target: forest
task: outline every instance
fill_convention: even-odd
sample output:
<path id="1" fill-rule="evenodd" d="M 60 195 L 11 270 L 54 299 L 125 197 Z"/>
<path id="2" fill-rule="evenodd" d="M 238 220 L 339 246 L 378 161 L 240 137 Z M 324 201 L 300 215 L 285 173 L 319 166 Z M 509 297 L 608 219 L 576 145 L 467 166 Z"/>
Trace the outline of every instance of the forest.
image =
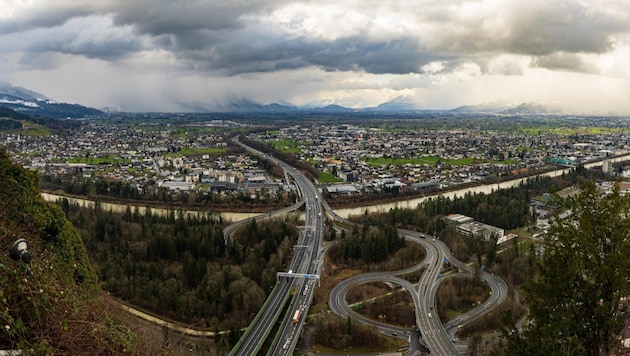
<path id="1" fill-rule="evenodd" d="M 334 260 L 344 264 L 351 260 L 359 260 L 367 264 L 383 262 L 401 248 L 405 247 L 405 239 L 399 236 L 397 231 L 392 225 L 381 225 L 376 228 L 370 228 L 365 224 L 360 230 L 355 226 L 348 237 L 346 231 L 342 229 L 340 239 L 335 246 L 330 252 L 330 257 Z"/>
<path id="2" fill-rule="evenodd" d="M 165 317 L 213 330 L 230 330 L 225 341 L 231 344 L 237 341 L 238 329 L 247 326 L 276 282 L 276 272 L 286 270 L 292 249 L 297 240 L 296 221 L 283 219 L 252 221 L 242 228 L 226 243 L 223 236 L 223 224 L 215 214 L 186 215 L 181 211 L 172 209 L 166 217 L 151 213 L 150 207 L 144 214 L 130 205 L 122 214 L 102 209 L 98 203 L 92 209 L 70 204 L 66 198 L 57 202 L 81 233 L 93 266 L 98 274 L 102 288 L 115 297 Z M 330 252 L 343 264 L 381 263 L 406 245 L 393 227 L 385 226 L 355 229 L 346 236 L 344 231 L 338 243 Z M 361 336 L 362 328 L 358 326 L 347 334 L 356 342 L 363 342 L 365 338 Z"/>
<path id="3" fill-rule="evenodd" d="M 116 297 L 160 315 L 199 326 L 226 329 L 246 326 L 263 303 L 265 297 L 276 283 L 276 272 L 283 270 L 297 238 L 297 232 L 294 221 L 279 220 L 259 222 L 253 221 L 231 240 L 224 241 L 222 222 L 213 214 L 185 215 L 180 211 L 173 211 L 167 216 L 162 217 L 151 213 L 150 208 L 143 214 L 129 207 L 123 214 L 102 210 L 98 204 L 93 209 L 70 204 L 64 199 L 58 202 L 68 217 L 80 231 L 93 265 L 99 276 L 101 286 Z"/>

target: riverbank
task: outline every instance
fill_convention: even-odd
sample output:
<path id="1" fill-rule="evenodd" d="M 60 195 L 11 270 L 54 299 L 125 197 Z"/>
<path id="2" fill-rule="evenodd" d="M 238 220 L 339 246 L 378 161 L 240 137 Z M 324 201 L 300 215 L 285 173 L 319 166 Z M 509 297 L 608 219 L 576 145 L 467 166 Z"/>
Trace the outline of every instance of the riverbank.
<path id="1" fill-rule="evenodd" d="M 127 204 L 107 202 L 103 202 L 99 201 L 100 206 L 104 210 L 120 213 L 125 212 L 128 206 L 134 209 L 138 208 L 138 212 L 142 215 L 146 214 L 147 209 L 150 209 L 151 213 L 156 215 L 163 216 L 167 215 L 172 211 L 181 209 L 175 208 L 163 208 L 152 206 L 143 205 L 139 200 L 137 205 L 133 204 Z M 181 210 L 185 215 L 199 216 L 205 214 L 215 214 L 220 217 L 223 221 L 229 222 L 233 222 L 268 213 L 269 212 L 219 212 L 209 211 L 205 212 L 201 210 L 192 210 Z M 60 199 L 67 199 L 70 204 L 78 204 L 79 206 L 92 208 L 96 205 L 96 201 L 85 198 L 81 198 L 50 193 L 42 192 L 41 195 L 44 200 L 50 202 L 55 202 Z"/>
<path id="2" fill-rule="evenodd" d="M 391 209 L 414 209 L 421 203 L 428 199 L 433 199 L 439 196 L 451 198 L 469 193 L 474 194 L 479 193 L 488 194 L 495 190 L 511 188 L 519 185 L 528 179 L 538 177 L 556 177 L 569 172 L 570 168 L 558 169 L 489 184 L 483 184 L 447 190 L 408 199 L 369 204 L 361 206 L 344 208 L 333 208 L 337 214 L 344 218 L 359 214 L 387 212 Z M 140 214 L 144 214 L 149 207 L 153 214 L 166 215 L 175 208 L 159 207 L 149 204 L 143 204 L 140 200 L 137 205 L 127 203 L 99 202 L 102 208 L 116 212 L 124 212 L 129 205 L 134 208 L 138 207 Z M 229 211 L 213 212 L 206 212 L 202 210 L 185 209 L 181 210 L 187 215 L 216 214 L 224 221 L 233 222 L 265 214 L 270 212 L 235 212 Z M 62 198 L 68 199 L 71 204 L 78 204 L 82 206 L 91 207 L 95 206 L 95 201 L 85 198 L 73 197 L 57 194 L 42 192 L 42 196 L 46 201 L 54 202 Z M 630 154 L 609 159 L 613 163 L 620 162 L 630 159 Z M 585 168 L 590 168 L 601 166 L 603 161 L 584 164 Z"/>
<path id="3" fill-rule="evenodd" d="M 462 196 L 468 193 L 474 194 L 479 193 L 487 194 L 500 189 L 506 189 L 517 186 L 531 178 L 542 177 L 557 177 L 567 173 L 574 168 L 562 168 L 545 172 L 490 184 L 486 184 L 471 186 L 439 192 L 424 196 L 406 200 L 348 208 L 334 209 L 337 214 L 346 219 L 354 215 L 361 215 L 367 213 L 380 213 L 389 211 L 391 209 L 414 209 L 420 204 L 428 199 L 433 199 L 439 196 L 452 199 L 457 196 Z M 630 154 L 613 158 L 608 161 L 615 163 L 630 159 Z M 595 167 L 601 166 L 604 161 L 599 161 L 586 164 L 583 166 L 589 169 Z"/>

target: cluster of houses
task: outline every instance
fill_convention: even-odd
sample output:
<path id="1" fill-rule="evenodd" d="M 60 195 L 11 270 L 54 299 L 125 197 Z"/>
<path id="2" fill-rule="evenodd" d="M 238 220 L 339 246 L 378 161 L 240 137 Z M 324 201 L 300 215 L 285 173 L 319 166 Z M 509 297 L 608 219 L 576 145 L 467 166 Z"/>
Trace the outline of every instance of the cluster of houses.
<path id="1" fill-rule="evenodd" d="M 454 130 L 422 130 L 388 131 L 378 128 L 368 128 L 349 125 L 330 125 L 308 126 L 297 125 L 277 130 L 249 135 L 251 139 L 269 143 L 278 142 L 295 142 L 300 150 L 295 156 L 302 161 L 314 162 L 320 171 L 329 172 L 347 185 L 328 189 L 333 194 L 354 194 L 392 190 L 445 188 L 475 181 L 481 181 L 493 176 L 527 174 L 530 170 L 555 166 L 570 166 L 628 152 L 630 145 L 630 135 L 622 133 L 610 134 L 619 136 L 613 141 L 610 136 L 584 134 L 571 136 L 547 135 L 531 135 L 509 132 Z"/>
<path id="2" fill-rule="evenodd" d="M 346 195 L 385 191 L 428 190 L 450 187 L 503 174 L 527 174 L 528 170 L 547 167 L 551 164 L 570 165 L 627 151 L 630 140 L 630 133 L 621 131 L 603 135 L 581 135 L 565 136 L 546 134 L 535 135 L 510 132 L 463 130 L 435 130 L 423 129 L 393 130 L 345 125 L 320 125 L 311 124 L 286 127 L 271 131 L 250 134 L 251 139 L 269 143 L 287 141 L 297 143 L 296 159 L 315 164 L 320 171 L 330 173 L 341 182 L 324 188 L 329 195 Z M 76 175 L 78 171 L 84 178 L 104 177 L 108 179 L 126 181 L 139 188 L 153 184 L 174 191 L 205 190 L 218 192 L 266 190 L 271 193 L 291 188 L 286 182 L 272 178 L 257 165 L 257 158 L 244 154 L 226 154 L 229 138 L 220 131 L 243 126 L 232 121 L 220 120 L 181 127 L 166 125 L 116 125 L 106 120 L 86 121 L 83 128 L 63 135 L 26 136 L 17 134 L 0 135 L 1 144 L 12 154 L 13 159 L 34 170 L 53 175 Z M 197 151 L 211 148 L 225 154 L 179 154 L 182 150 Z M 630 177 L 630 170 L 622 170 L 618 173 Z M 613 167 L 607 165 L 604 169 L 614 171 Z M 214 131 L 208 131 L 209 124 Z"/>

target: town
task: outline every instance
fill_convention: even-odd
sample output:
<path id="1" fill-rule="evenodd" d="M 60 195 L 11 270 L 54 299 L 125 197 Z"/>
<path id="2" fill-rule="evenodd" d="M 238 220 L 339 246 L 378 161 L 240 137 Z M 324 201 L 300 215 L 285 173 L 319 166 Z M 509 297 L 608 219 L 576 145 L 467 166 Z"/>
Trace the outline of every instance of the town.
<path id="1" fill-rule="evenodd" d="M 231 136 L 241 132 L 250 132 L 246 138 L 261 142 L 278 151 L 292 154 L 297 160 L 310 163 L 317 168 L 324 193 L 330 196 L 417 190 L 433 191 L 506 176 L 525 176 L 562 166 L 567 167 L 626 154 L 630 147 L 630 132 L 619 125 L 619 119 L 598 121 L 597 126 L 561 127 L 546 130 L 528 129 L 514 130 L 508 125 L 506 129 L 474 130 L 424 128 L 420 125 L 409 128 L 381 125 L 344 124 L 343 117 L 332 123 L 300 123 L 284 127 L 271 127 L 264 129 L 260 125 L 229 120 L 204 120 L 181 123 L 177 121 L 180 114 L 167 124 L 128 120 L 114 124 L 112 119 L 85 119 L 81 128 L 64 135 L 47 135 L 3 134 L 1 143 L 22 166 L 46 175 L 90 179 L 100 178 L 125 182 L 138 191 L 163 188 L 174 194 L 194 191 L 199 194 L 211 193 L 225 195 L 234 192 L 249 192 L 253 196 L 262 190 L 269 196 L 293 189 L 281 176 L 275 177 L 260 167 L 258 158 L 229 150 Z M 629 171 L 607 165 L 604 169 L 625 177 L 630 175 Z M 487 118 L 488 123 L 504 118 Z"/>

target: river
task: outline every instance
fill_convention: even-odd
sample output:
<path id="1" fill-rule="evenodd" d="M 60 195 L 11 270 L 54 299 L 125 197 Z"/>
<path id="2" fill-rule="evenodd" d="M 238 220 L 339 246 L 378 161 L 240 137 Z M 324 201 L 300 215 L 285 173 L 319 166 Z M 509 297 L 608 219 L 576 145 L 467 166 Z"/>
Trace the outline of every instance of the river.
<path id="1" fill-rule="evenodd" d="M 540 176 L 556 177 L 569 172 L 570 168 L 565 168 L 543 173 L 533 176 L 516 179 L 493 184 L 477 186 L 459 189 L 447 192 L 434 194 L 418 198 L 390 203 L 382 204 L 335 210 L 337 214 L 345 218 L 354 215 L 359 215 L 363 214 L 367 211 L 369 213 L 386 212 L 393 208 L 410 209 L 415 209 L 419 204 L 428 199 L 433 199 L 439 196 L 450 198 L 457 196 L 462 196 L 468 193 L 482 193 L 487 194 L 500 189 L 505 189 L 517 186 L 529 178 Z M 613 163 L 628 160 L 630 155 L 624 155 L 609 160 Z M 601 161 L 585 164 L 585 168 L 590 168 L 603 165 Z"/>
<path id="2" fill-rule="evenodd" d="M 41 193 L 43 199 L 49 202 L 55 202 L 59 199 L 64 198 L 68 199 L 70 204 L 77 204 L 84 207 L 94 207 L 96 201 L 81 198 L 69 197 L 55 194 L 45 193 Z M 248 213 L 226 212 L 217 212 L 223 221 L 233 222 L 259 215 L 262 213 Z M 125 212 L 127 206 L 131 206 L 132 211 L 135 209 L 136 205 L 132 205 L 102 202 L 100 204 L 102 209 L 108 211 L 110 210 L 114 212 Z M 151 213 L 156 215 L 165 216 L 173 209 L 168 209 L 151 207 Z M 198 215 L 203 213 L 202 211 L 192 210 L 183 210 L 183 213 L 187 215 Z M 144 215 L 146 210 L 146 206 L 137 205 L 140 214 Z"/>
<path id="3" fill-rule="evenodd" d="M 400 208 L 415 209 L 421 203 L 427 199 L 434 198 L 440 196 L 451 198 L 458 196 L 462 196 L 468 193 L 481 193 L 488 194 L 499 189 L 505 189 L 519 185 L 527 179 L 535 176 L 521 178 L 487 185 L 482 185 L 460 189 L 402 201 L 336 210 L 336 213 L 345 218 L 347 218 L 352 215 L 358 215 L 366 213 L 386 212 L 394 208 Z M 266 213 L 248 213 L 226 212 L 217 212 L 223 221 L 234 222 Z M 115 212 L 124 212 L 128 205 L 124 204 L 108 203 L 101 203 L 101 207 L 105 210 L 111 210 Z M 82 206 L 93 207 L 95 202 L 87 199 L 66 197 L 71 204 L 78 204 Z M 570 168 L 564 168 L 537 175 L 540 176 L 556 177 L 568 172 Z M 46 201 L 53 202 L 65 196 L 47 193 L 41 193 L 42 196 Z M 151 208 L 152 214 L 165 215 L 169 213 L 172 209 Z M 609 160 L 615 162 L 628 160 L 630 155 L 623 155 Z M 590 168 L 603 165 L 601 161 L 585 164 L 585 168 Z M 184 214 L 197 215 L 202 213 L 200 211 L 190 210 L 184 210 Z M 138 205 L 139 213 L 144 214 L 146 208 Z M 134 205 L 131 209 L 135 209 Z"/>

